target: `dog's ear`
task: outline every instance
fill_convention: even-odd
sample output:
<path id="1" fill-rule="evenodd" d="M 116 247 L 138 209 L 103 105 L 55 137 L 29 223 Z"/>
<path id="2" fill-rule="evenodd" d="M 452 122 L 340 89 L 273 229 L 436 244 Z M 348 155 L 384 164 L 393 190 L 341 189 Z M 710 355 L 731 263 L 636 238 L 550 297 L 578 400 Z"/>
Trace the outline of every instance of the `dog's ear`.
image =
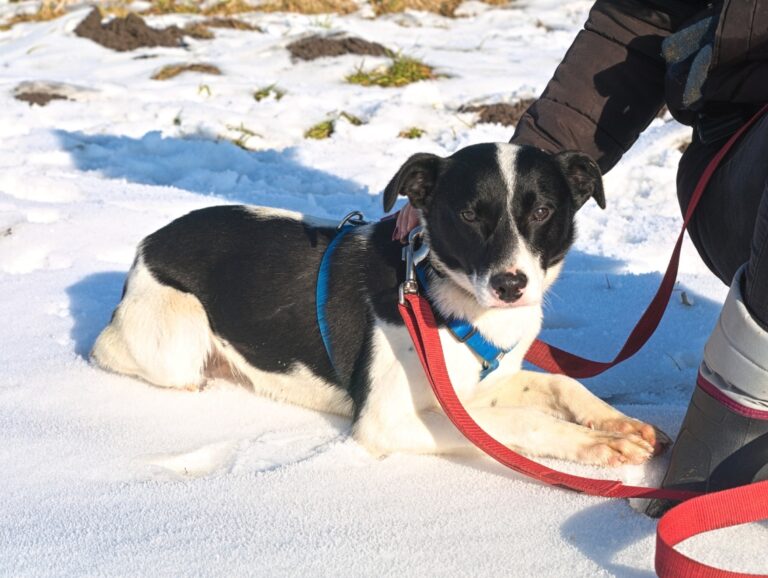
<path id="1" fill-rule="evenodd" d="M 596 162 L 589 156 L 583 153 L 570 151 L 558 153 L 555 157 L 570 187 L 577 209 L 581 207 L 590 197 L 594 198 L 600 208 L 605 209 L 606 205 L 601 172 Z"/>
<path id="2" fill-rule="evenodd" d="M 428 205 L 437 180 L 440 164 L 443 159 L 437 155 L 426 153 L 417 153 L 410 157 L 396 173 L 384 190 L 383 201 L 384 211 L 389 212 L 394 205 L 398 195 L 407 196 L 414 208 L 421 209 Z"/>

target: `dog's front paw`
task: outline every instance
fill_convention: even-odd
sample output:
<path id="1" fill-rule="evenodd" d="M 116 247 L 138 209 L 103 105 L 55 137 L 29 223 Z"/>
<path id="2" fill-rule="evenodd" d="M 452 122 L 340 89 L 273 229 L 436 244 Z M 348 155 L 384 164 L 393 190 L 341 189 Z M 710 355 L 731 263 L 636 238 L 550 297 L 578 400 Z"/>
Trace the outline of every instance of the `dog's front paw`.
<path id="1" fill-rule="evenodd" d="M 654 454 L 654 446 L 642 437 L 632 433 L 626 434 L 595 431 L 591 436 L 589 440 L 584 444 L 578 453 L 578 460 L 583 463 L 604 466 L 618 466 L 630 464 L 637 465 L 647 462 Z"/>
<path id="2" fill-rule="evenodd" d="M 605 420 L 595 423 L 588 424 L 590 428 L 601 431 L 635 435 L 640 437 L 653 447 L 653 455 L 662 454 L 671 443 L 671 439 L 661 430 L 654 426 L 633 418 L 622 416 L 622 417 Z"/>

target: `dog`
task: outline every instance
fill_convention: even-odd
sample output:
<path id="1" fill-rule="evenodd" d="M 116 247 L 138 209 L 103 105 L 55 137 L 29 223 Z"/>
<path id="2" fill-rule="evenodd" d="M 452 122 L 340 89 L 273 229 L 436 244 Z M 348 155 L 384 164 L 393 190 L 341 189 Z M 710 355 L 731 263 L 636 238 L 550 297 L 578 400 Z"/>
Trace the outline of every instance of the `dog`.
<path id="1" fill-rule="evenodd" d="M 374 454 L 460 452 L 473 449 L 438 406 L 398 311 L 398 289 L 405 276 L 400 243 L 393 240 L 393 219 L 356 227 L 339 241 L 327 271 L 328 298 L 324 305 L 331 353 L 325 346 L 316 315 L 318 271 L 325 251 L 338 232 L 334 224 L 287 211 L 249 206 L 218 206 L 191 212 L 145 238 L 140 244 L 120 302 L 92 350 L 92 361 L 106 370 L 137 377 L 160 387 L 198 390 L 208 379 L 220 377 L 245 384 L 273 399 L 352 418 L 352 437 Z M 449 374 L 459 397 L 482 427 L 498 440 L 521 453 L 599 465 L 640 464 L 670 441 L 656 428 L 622 414 L 571 378 L 521 370 L 523 356 L 541 329 L 543 295 L 557 277 L 575 234 L 574 215 L 590 197 L 605 209 L 601 172 L 592 158 L 574 151 L 551 155 L 532 147 L 487 143 L 467 147 L 446 158 L 422 152 L 409 158 L 386 186 L 382 200 L 387 213 L 401 195 L 420 211 L 425 243 L 428 247 L 428 296 L 436 312 Z M 465 319 L 489 342 L 507 351 L 494 371 L 483 378 L 481 360 L 446 328 L 446 319 Z"/>

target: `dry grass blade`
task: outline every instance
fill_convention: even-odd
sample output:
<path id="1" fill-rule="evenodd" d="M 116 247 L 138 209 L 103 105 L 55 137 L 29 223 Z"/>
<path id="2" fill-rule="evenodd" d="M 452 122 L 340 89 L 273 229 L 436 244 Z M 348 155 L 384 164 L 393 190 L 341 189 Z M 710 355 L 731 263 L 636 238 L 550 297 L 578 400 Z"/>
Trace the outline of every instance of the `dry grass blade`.
<path id="1" fill-rule="evenodd" d="M 154 80 L 168 80 L 186 72 L 194 72 L 215 75 L 221 75 L 222 73 L 220 69 L 214 65 L 202 63 L 197 63 L 195 64 L 184 64 L 168 65 L 163 67 L 151 77 Z"/>

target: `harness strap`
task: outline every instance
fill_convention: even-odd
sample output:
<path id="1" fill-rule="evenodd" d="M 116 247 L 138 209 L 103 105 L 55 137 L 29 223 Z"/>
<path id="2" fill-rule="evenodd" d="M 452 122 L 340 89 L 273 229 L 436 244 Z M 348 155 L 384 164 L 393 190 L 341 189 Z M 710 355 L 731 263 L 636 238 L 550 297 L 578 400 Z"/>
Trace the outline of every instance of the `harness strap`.
<path id="1" fill-rule="evenodd" d="M 335 362 L 331 345 L 330 329 L 326 313 L 326 307 L 329 294 L 331 259 L 333 254 L 342 240 L 349 232 L 355 228 L 355 224 L 349 224 L 345 221 L 340 227 L 323 254 L 318 272 L 316 287 L 316 314 L 318 325 L 325 348 L 330 362 L 335 372 L 338 367 Z"/>

